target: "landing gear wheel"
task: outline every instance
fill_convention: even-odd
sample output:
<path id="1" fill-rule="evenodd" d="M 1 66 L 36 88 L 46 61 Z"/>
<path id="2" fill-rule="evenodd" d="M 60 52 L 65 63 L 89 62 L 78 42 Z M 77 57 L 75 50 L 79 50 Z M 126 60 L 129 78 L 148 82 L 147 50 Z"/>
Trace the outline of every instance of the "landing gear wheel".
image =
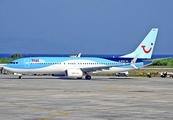
<path id="1" fill-rule="evenodd" d="M 85 78 L 85 79 L 90 80 L 91 78 L 91 76 L 90 75 L 86 75 Z"/>
<path id="2" fill-rule="evenodd" d="M 22 79 L 22 76 L 19 76 L 19 79 Z"/>

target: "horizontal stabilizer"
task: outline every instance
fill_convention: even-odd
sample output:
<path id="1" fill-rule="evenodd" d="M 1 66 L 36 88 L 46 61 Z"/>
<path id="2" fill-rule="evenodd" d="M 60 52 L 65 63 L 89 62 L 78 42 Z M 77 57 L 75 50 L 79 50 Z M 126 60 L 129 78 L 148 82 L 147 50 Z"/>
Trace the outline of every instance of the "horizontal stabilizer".
<path id="1" fill-rule="evenodd" d="M 146 60 L 141 60 L 144 62 L 154 61 L 159 60 L 167 59 L 171 59 L 173 57 L 169 57 L 165 58 L 159 58 Z"/>

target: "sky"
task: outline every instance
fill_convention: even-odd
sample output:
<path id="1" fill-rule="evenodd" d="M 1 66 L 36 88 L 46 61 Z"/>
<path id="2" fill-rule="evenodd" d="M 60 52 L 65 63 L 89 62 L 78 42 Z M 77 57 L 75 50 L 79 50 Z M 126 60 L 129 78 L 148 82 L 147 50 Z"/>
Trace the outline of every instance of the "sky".
<path id="1" fill-rule="evenodd" d="M 159 28 L 159 31 L 154 51 L 154 54 L 173 54 L 173 0 L 0 0 L 0 53 L 21 53 L 44 54 L 76 54 L 80 53 L 87 54 L 126 54 L 131 52 L 136 49 L 136 48 L 149 32 L 153 28 Z"/>

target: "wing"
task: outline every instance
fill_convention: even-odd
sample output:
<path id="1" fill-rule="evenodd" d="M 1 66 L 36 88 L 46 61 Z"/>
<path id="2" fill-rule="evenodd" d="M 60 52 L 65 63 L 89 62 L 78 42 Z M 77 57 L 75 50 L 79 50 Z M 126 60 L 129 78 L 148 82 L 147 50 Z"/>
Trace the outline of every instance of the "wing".
<path id="1" fill-rule="evenodd" d="M 116 65 L 112 66 L 102 66 L 92 67 L 80 68 L 83 72 L 89 72 L 99 70 L 104 70 L 102 69 L 107 70 L 108 70 L 112 67 L 125 66 L 129 65 L 131 64 L 126 64 L 124 65 L 118 65 L 114 66 Z"/>
<path id="2" fill-rule="evenodd" d="M 89 72 L 98 70 L 102 71 L 100 70 L 108 70 L 113 67 L 117 67 L 124 66 L 132 65 L 136 70 L 137 66 L 136 68 L 135 63 L 137 59 L 137 58 L 139 55 L 138 53 L 135 58 L 131 61 L 132 62 L 127 64 L 125 63 L 121 65 L 105 66 L 103 66 L 91 67 L 79 68 L 84 72 Z"/>

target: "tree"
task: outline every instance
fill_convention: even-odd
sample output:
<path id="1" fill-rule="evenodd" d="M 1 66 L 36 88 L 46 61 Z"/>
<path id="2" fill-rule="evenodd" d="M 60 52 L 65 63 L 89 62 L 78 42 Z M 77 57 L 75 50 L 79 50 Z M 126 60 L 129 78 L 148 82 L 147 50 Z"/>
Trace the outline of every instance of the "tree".
<path id="1" fill-rule="evenodd" d="M 24 57 L 20 54 L 15 54 L 10 57 L 14 59 L 20 58 L 22 58 Z"/>

